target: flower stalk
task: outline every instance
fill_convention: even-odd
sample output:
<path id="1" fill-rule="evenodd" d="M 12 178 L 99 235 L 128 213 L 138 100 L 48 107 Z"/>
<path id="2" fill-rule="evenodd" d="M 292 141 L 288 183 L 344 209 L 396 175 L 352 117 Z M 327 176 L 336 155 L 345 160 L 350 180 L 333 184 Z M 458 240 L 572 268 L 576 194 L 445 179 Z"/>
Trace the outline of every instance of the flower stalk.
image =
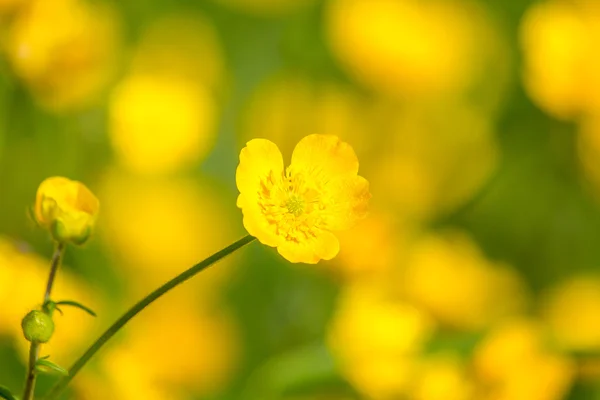
<path id="1" fill-rule="evenodd" d="M 32 400 L 34 394 L 36 379 L 36 369 L 35 369 L 39 356 L 40 348 L 41 344 L 36 341 L 32 341 L 30 345 L 29 354 L 29 358 L 26 381 L 24 389 L 23 400 Z M 44 306 L 49 301 L 57 272 L 64 254 L 65 248 L 65 244 L 60 242 L 57 244 L 51 260 L 50 271 L 43 299 Z"/>
<path id="2" fill-rule="evenodd" d="M 132 307 L 107 329 L 69 369 L 69 374 L 61 378 L 50 390 L 44 399 L 47 400 L 57 400 L 70 382 L 86 363 L 128 322 L 149 305 L 171 290 L 217 262 L 255 240 L 255 237 L 248 235 L 221 250 L 183 272 L 153 291 Z M 25 397 L 24 400 L 30 400 Z"/>

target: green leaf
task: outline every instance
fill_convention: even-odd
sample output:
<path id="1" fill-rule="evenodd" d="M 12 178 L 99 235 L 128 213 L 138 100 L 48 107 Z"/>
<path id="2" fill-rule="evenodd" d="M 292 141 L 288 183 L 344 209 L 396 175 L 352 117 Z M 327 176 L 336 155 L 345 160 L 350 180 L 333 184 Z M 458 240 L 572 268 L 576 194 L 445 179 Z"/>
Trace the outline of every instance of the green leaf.
<path id="1" fill-rule="evenodd" d="M 3 386 L 0 386 L 0 398 L 8 400 L 18 400 L 18 398 L 11 393 L 9 389 Z"/>
<path id="2" fill-rule="evenodd" d="M 63 305 L 65 305 L 75 307 L 80 309 L 86 312 L 92 316 L 96 317 L 96 313 L 94 311 L 78 302 L 69 300 L 63 300 L 65 301 L 60 301 L 55 303 L 56 306 Z"/>
<path id="3" fill-rule="evenodd" d="M 35 368 L 37 372 L 55 372 L 59 374 L 64 376 L 68 376 L 69 374 L 67 370 L 59 366 L 48 359 L 48 355 L 37 360 Z"/>

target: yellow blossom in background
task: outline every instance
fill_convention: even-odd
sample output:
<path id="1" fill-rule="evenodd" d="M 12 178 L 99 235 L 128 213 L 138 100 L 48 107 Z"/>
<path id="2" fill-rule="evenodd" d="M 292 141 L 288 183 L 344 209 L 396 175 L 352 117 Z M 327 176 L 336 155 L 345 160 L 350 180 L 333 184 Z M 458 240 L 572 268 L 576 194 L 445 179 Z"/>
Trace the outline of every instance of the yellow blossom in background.
<path id="1" fill-rule="evenodd" d="M 498 326 L 479 344 L 474 356 L 474 367 L 482 389 L 481 399 L 507 400 L 525 399 L 532 400 L 556 400 L 563 399 L 572 384 L 575 370 L 575 364 L 567 358 L 550 350 L 546 345 L 544 333 L 539 324 L 528 320 L 513 320 Z"/>
<path id="2" fill-rule="evenodd" d="M 50 267 L 50 260 L 21 249 L 13 242 L 6 238 L 0 236 L 0 303 L 8 306 L 0 307 L 0 335 L 10 335 L 16 344 L 23 361 L 27 360 L 29 344 L 24 338 L 20 326 L 22 318 L 31 310 L 41 305 Z M 54 315 L 55 331 L 49 343 L 43 345 L 43 354 L 51 354 L 52 360 L 60 365 L 72 362 L 74 357 L 88 345 L 88 339 L 92 332 L 92 328 L 102 322 L 77 309 L 65 307 L 63 315 L 56 311 Z M 88 284 L 76 278 L 63 268 L 57 276 L 53 292 L 53 298 L 57 301 L 74 299 L 90 307 L 99 313 L 100 320 L 102 313 L 102 306 Z"/>
<path id="3" fill-rule="evenodd" d="M 216 190 L 211 189 L 211 183 L 200 179 L 155 177 L 139 177 L 114 168 L 106 173 L 99 187 L 99 192 L 103 200 L 103 216 L 100 227 L 100 234 L 133 282 L 139 286 L 138 296 L 145 295 L 148 290 L 207 257 L 230 242 L 232 235 L 232 216 L 227 214 L 229 201 L 224 201 Z M 202 279 L 195 280 L 188 285 L 189 290 L 197 290 L 199 285 L 212 291 L 219 287 L 228 270 L 226 264 L 203 272 Z M 177 290 L 188 290 L 183 287 Z"/>
<path id="4" fill-rule="evenodd" d="M 469 373 L 466 362 L 460 359 L 458 355 L 450 353 L 442 353 L 424 356 L 419 362 L 417 369 L 417 377 L 414 382 L 413 386 L 410 390 L 409 398 L 416 400 L 467 400 L 474 399 L 475 383 Z"/>
<path id="5" fill-rule="evenodd" d="M 358 160 L 351 146 L 335 136 L 314 134 L 304 137 L 294 149 L 290 166 L 284 171 L 283 157 L 276 145 L 265 139 L 253 139 L 242 149 L 236 175 L 236 183 L 240 193 L 237 203 L 244 215 L 243 223 L 248 232 L 264 244 L 277 248 L 282 256 L 292 262 L 317 263 L 320 259 L 330 260 L 339 253 L 339 241 L 333 232 L 350 228 L 366 215 L 370 195 L 367 181 L 358 175 Z"/>
<path id="6" fill-rule="evenodd" d="M 131 323 L 127 330 L 127 336 L 124 341 L 109 349 L 99 360 L 99 374 L 88 370 L 77 391 L 83 398 L 92 400 L 110 398 L 126 400 L 161 399 L 161 394 L 171 399 L 188 399 L 191 393 L 206 395 L 214 394 L 225 386 L 235 369 L 239 355 L 239 347 L 236 326 L 223 310 L 213 310 L 195 302 L 186 292 L 173 292 L 154 304 Z"/>
<path id="7" fill-rule="evenodd" d="M 100 204 L 95 195 L 82 183 L 62 177 L 51 177 L 43 181 L 38 188 L 34 210 L 34 214 L 38 224 L 51 232 L 55 240 L 62 242 L 68 241 L 78 244 L 84 243 L 92 233 L 98 215 Z"/>
<path id="8" fill-rule="evenodd" d="M 562 282 L 548 292 L 545 298 L 544 307 L 544 317 L 557 344 L 563 348 L 570 350 L 594 352 L 600 350 L 600 278 L 591 276 L 578 276 Z"/>
<path id="9" fill-rule="evenodd" d="M 520 35 L 525 58 L 524 84 L 530 96 L 544 110 L 559 118 L 573 118 L 583 114 L 596 113 L 600 112 L 600 56 L 596 50 L 600 37 L 600 7 L 593 1 L 551 0 L 534 4 L 523 17 Z"/>
<path id="10" fill-rule="evenodd" d="M 195 166 L 209 153 L 215 140 L 217 124 L 217 106 L 216 97 L 223 81 L 224 64 L 220 42 L 214 27 L 202 15 L 175 15 L 159 19 L 148 26 L 132 55 L 128 73 L 114 89 L 109 102 L 109 137 L 121 165 L 133 172 L 143 174 L 168 174 Z"/>
<path id="11" fill-rule="evenodd" d="M 396 97 L 409 98 L 416 95 L 435 95 L 462 92 L 483 76 L 490 58 L 489 52 L 503 52 L 488 16 L 476 5 L 467 1 L 435 0 L 425 2 L 417 0 L 335 0 L 330 2 L 326 12 L 327 34 L 333 52 L 348 71 L 362 83 L 380 92 Z M 507 62 L 504 58 L 501 62 L 496 62 L 496 69 Z"/>
<path id="12" fill-rule="evenodd" d="M 113 9 L 106 3 L 92 2 L 85 0 L 55 0 L 50 2 L 43 0 L 33 0 L 20 11 L 8 27 L 4 46 L 9 60 L 17 76 L 22 79 L 43 107 L 59 111 L 83 107 L 94 102 L 113 76 L 116 65 L 119 38 L 117 16 Z"/>
<path id="13" fill-rule="evenodd" d="M 487 260 L 471 239 L 465 235 L 458 232 L 449 232 L 439 236 L 432 235 L 424 238 L 414 246 L 406 268 L 401 275 L 401 284 L 405 289 L 407 296 L 426 309 L 442 323 L 455 328 L 470 330 L 481 330 L 503 317 L 514 315 L 523 310 L 525 303 L 524 285 L 514 270 Z"/>
<path id="14" fill-rule="evenodd" d="M 195 164 L 208 152 L 214 136 L 216 106 L 214 100 L 205 87 L 181 78 L 167 75 L 132 75 L 121 82 L 112 95 L 109 108 L 110 118 L 110 137 L 120 162 L 133 172 L 152 174 L 169 173 Z"/>
<path id="15" fill-rule="evenodd" d="M 403 108 L 393 107 L 387 109 L 378 117 L 386 122 L 386 139 L 385 146 L 377 157 L 372 160 L 372 166 L 369 170 L 373 177 L 371 181 L 373 187 L 382 188 L 381 201 L 385 202 L 384 209 L 392 210 L 407 221 L 425 221 L 450 212 L 464 204 L 476 194 L 489 180 L 496 168 L 499 160 L 499 151 L 493 131 L 490 116 L 476 109 L 457 102 L 416 102 Z"/>
<path id="16" fill-rule="evenodd" d="M 276 16 L 299 10 L 316 1 L 314 0 L 212 0 L 216 3 L 225 5 L 233 9 L 241 11 L 249 14 L 265 16 Z"/>
<path id="17" fill-rule="evenodd" d="M 341 372 L 360 393 L 373 400 L 392 400 L 406 392 L 413 382 L 417 357 L 433 334 L 434 327 L 433 320 L 425 313 L 411 305 L 387 296 L 380 288 L 361 285 L 354 285 L 346 288 L 340 297 L 328 334 L 328 345 L 337 361 Z"/>

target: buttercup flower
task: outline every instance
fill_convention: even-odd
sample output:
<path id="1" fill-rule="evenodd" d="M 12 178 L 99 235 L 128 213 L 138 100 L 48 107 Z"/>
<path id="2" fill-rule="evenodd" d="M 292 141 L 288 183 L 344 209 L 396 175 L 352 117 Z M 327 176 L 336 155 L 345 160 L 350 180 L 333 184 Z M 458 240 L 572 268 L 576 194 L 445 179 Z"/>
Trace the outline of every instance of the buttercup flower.
<path id="1" fill-rule="evenodd" d="M 63 177 L 51 177 L 43 181 L 38 188 L 34 211 L 35 217 L 39 225 L 49 230 L 55 239 L 60 242 L 72 242 L 76 244 L 82 244 L 90 237 L 99 209 L 99 201 L 87 187 L 78 181 L 73 181 Z"/>
<path id="2" fill-rule="evenodd" d="M 339 241 L 332 232 L 351 228 L 358 221 L 366 216 L 370 195 L 368 181 L 357 175 L 359 164 L 352 147 L 335 136 L 314 134 L 303 138 L 294 149 L 290 166 L 284 170 L 282 154 L 274 143 L 265 139 L 252 139 L 241 152 L 239 165 L 236 172 L 236 182 L 240 193 L 237 203 L 244 215 L 243 223 L 248 232 L 262 243 L 276 248 L 282 256 L 292 262 L 317 263 L 320 259 L 329 260 L 336 256 L 339 250 Z"/>

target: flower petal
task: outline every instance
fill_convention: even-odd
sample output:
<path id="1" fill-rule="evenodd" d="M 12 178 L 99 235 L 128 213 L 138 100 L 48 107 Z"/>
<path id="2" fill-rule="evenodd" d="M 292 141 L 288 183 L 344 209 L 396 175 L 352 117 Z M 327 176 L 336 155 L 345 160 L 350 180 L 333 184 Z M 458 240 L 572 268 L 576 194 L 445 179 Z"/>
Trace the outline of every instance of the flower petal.
<path id="1" fill-rule="evenodd" d="M 283 241 L 282 237 L 276 234 L 276 228 L 268 222 L 267 218 L 263 215 L 259 206 L 255 199 L 252 197 L 248 198 L 245 194 L 239 194 L 237 201 L 237 206 L 242 209 L 243 215 L 243 225 L 250 235 L 254 236 L 262 243 L 269 246 L 274 247 L 278 246 Z"/>
<path id="2" fill-rule="evenodd" d="M 301 171 L 305 173 L 309 173 L 316 178 L 321 178 L 327 181 L 334 176 L 358 173 L 359 163 L 356 154 L 350 145 L 340 140 L 337 136 L 313 134 L 305 137 L 297 144 L 292 155 L 291 168 L 295 171 Z"/>
<path id="3" fill-rule="evenodd" d="M 321 260 L 329 260 L 335 257 L 339 251 L 339 242 L 336 236 L 330 232 L 326 231 L 321 231 L 317 237 L 310 240 L 298 242 L 292 241 L 284 241 L 278 248 L 278 252 L 289 261 L 295 263 L 300 263 L 315 264 Z"/>
<path id="4" fill-rule="evenodd" d="M 35 216 L 38 223 L 44 226 L 48 226 L 52 221 L 48 221 L 48 206 L 43 207 L 44 204 L 48 204 L 47 199 L 52 199 L 55 207 L 58 199 L 72 198 L 76 196 L 72 182 L 72 181 L 64 177 L 55 176 L 45 179 L 39 186 L 36 195 L 36 200 L 34 210 Z"/>
<path id="5" fill-rule="evenodd" d="M 261 181 L 268 178 L 271 172 L 277 177 L 282 176 L 284 167 L 282 155 L 277 146 L 271 141 L 264 139 L 253 139 L 247 143 L 246 147 L 243 148 L 240 153 L 240 162 L 236 171 L 236 184 L 240 193 L 248 195 L 257 195 L 261 187 Z"/>

